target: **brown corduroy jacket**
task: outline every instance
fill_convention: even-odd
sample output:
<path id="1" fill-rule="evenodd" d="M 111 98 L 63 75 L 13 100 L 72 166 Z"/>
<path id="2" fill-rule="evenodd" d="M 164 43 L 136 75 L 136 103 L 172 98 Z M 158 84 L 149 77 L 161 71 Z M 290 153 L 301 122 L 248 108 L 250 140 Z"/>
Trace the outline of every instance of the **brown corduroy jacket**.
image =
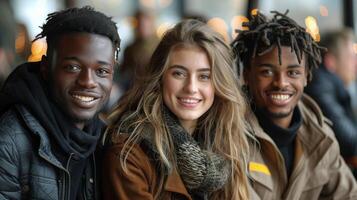
<path id="1" fill-rule="evenodd" d="M 328 121 L 322 114 L 315 102 L 307 96 L 303 96 L 303 98 L 298 105 L 304 121 L 298 131 L 295 141 L 295 154 L 294 167 L 290 177 L 288 179 L 283 158 L 279 150 L 273 141 L 263 130 L 258 128 L 255 134 L 260 145 L 252 145 L 249 167 L 249 171 L 251 178 L 251 196 L 253 200 L 305 200 L 332 199 L 357 200 L 357 188 L 356 181 L 351 172 L 340 155 L 339 146 L 336 140 L 333 132 L 327 123 Z"/>
<path id="2" fill-rule="evenodd" d="M 131 151 L 127 159 L 127 172 L 126 174 L 121 166 L 119 157 L 120 153 L 123 148 L 126 138 L 124 135 L 117 143 L 106 150 L 103 161 L 103 171 L 102 178 L 103 182 L 102 187 L 103 195 L 103 199 L 108 200 L 154 200 L 154 193 L 158 191 L 158 175 L 154 163 L 149 158 L 140 145 L 136 144 Z M 174 171 L 166 177 L 162 194 L 162 199 L 168 200 L 173 199 L 180 199 L 193 200 L 186 189 L 182 180 L 177 172 Z"/>

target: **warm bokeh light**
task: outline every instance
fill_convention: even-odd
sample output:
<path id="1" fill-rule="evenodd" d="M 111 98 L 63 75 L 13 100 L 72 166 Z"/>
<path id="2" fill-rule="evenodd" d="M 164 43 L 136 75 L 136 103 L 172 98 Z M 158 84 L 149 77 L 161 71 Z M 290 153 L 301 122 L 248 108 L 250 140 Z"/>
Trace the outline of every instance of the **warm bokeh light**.
<path id="1" fill-rule="evenodd" d="M 138 22 L 136 18 L 134 17 L 128 16 L 130 17 L 128 17 L 125 19 L 127 23 L 128 22 L 132 28 L 136 28 L 138 26 Z"/>
<path id="2" fill-rule="evenodd" d="M 305 18 L 305 24 L 307 28 L 306 29 L 307 32 L 310 33 L 310 34 L 314 40 L 318 42 L 319 40 L 320 42 L 319 26 L 318 28 L 317 22 L 315 18 L 311 16 L 309 16 Z"/>
<path id="3" fill-rule="evenodd" d="M 156 30 L 157 37 L 162 38 L 165 32 L 173 26 L 172 24 L 168 23 L 162 23 L 162 24 L 158 26 L 157 31 Z"/>
<path id="4" fill-rule="evenodd" d="M 144 6 L 144 7 L 151 8 L 155 8 L 156 2 L 156 0 L 140 0 L 140 4 Z"/>
<path id="5" fill-rule="evenodd" d="M 172 0 L 159 0 L 159 2 L 160 8 L 164 8 L 169 6 L 172 2 Z"/>
<path id="6" fill-rule="evenodd" d="M 252 9 L 251 11 L 251 15 L 257 15 L 259 10 L 255 8 L 256 9 Z"/>
<path id="7" fill-rule="evenodd" d="M 321 5 L 320 8 L 320 12 L 321 16 L 324 16 L 325 17 L 329 15 L 329 13 L 327 12 L 329 12 L 327 7 L 323 5 Z"/>
<path id="8" fill-rule="evenodd" d="M 354 43 L 353 46 L 354 53 L 357 54 L 357 43 Z"/>
<path id="9" fill-rule="evenodd" d="M 32 43 L 31 50 L 31 54 L 28 59 L 29 62 L 33 62 L 40 61 L 42 56 L 46 54 L 47 46 L 46 40 L 43 37 L 42 39 L 36 40 L 36 41 Z"/>
<path id="10" fill-rule="evenodd" d="M 232 33 L 232 38 L 234 38 L 239 34 L 235 31 L 238 29 L 239 30 L 248 30 L 248 27 L 243 27 L 242 24 L 243 22 L 247 22 L 250 20 L 247 17 L 243 16 L 234 16 L 231 21 Z"/>
<path id="11" fill-rule="evenodd" d="M 24 51 L 26 41 L 25 34 L 23 31 L 20 31 L 17 36 L 17 37 L 15 41 L 15 47 L 16 53 L 20 53 Z"/>
<path id="12" fill-rule="evenodd" d="M 228 27 L 224 20 L 216 17 L 211 19 L 207 22 L 208 26 L 209 26 L 214 30 L 221 34 L 227 43 L 228 41 L 229 43 L 228 31 Z"/>
<path id="13" fill-rule="evenodd" d="M 142 6 L 152 9 L 159 8 L 165 8 L 169 6 L 171 3 L 172 5 L 172 0 L 141 0 L 139 1 Z"/>

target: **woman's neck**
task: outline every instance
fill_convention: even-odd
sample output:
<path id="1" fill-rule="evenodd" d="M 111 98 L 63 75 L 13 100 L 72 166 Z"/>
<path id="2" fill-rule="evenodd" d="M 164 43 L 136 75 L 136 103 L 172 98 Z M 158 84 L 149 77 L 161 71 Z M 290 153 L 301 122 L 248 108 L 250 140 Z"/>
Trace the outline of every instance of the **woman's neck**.
<path id="1" fill-rule="evenodd" d="M 196 127 L 197 121 L 198 120 L 179 120 L 182 127 L 183 127 L 191 136 L 194 131 Z"/>

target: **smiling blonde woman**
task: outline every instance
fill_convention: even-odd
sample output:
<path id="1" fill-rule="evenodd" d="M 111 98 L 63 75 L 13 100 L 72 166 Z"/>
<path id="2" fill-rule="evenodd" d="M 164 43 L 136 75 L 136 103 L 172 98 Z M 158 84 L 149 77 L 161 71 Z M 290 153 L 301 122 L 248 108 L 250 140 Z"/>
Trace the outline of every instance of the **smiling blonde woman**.
<path id="1" fill-rule="evenodd" d="M 178 24 L 165 34 L 154 53 L 146 70 L 146 76 L 136 81 L 136 85 L 121 99 L 110 117 L 111 123 L 107 131 L 106 142 L 108 146 L 104 157 L 103 178 L 104 199 L 111 199 L 248 199 L 246 170 L 248 150 L 247 133 L 244 118 L 246 111 L 246 105 L 235 76 L 231 51 L 220 35 L 212 30 L 204 23 L 194 20 L 187 20 Z"/>

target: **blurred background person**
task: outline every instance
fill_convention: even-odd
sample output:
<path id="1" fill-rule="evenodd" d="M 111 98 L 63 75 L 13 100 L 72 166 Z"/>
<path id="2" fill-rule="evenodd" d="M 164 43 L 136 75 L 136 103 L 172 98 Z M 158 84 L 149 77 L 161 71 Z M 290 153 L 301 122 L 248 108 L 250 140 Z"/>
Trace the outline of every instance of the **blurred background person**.
<path id="1" fill-rule="evenodd" d="M 0 88 L 1 88 L 4 81 L 11 71 L 15 60 L 15 45 L 16 27 L 16 23 L 11 7 L 8 2 L 4 0 L 0 0 Z"/>
<path id="2" fill-rule="evenodd" d="M 17 25 L 17 33 L 15 45 L 17 57 L 16 62 L 16 64 L 20 64 L 29 60 L 29 56 L 31 55 L 31 40 L 29 35 L 28 30 L 25 24 L 20 22 L 17 22 L 16 27 Z"/>
<path id="3" fill-rule="evenodd" d="M 136 78 L 141 78 L 143 69 L 148 63 L 154 50 L 159 42 L 159 38 L 156 36 L 155 29 L 155 18 L 152 12 L 141 10 L 137 10 L 131 23 L 134 28 L 134 40 L 125 48 L 122 61 L 120 65 L 118 70 L 116 70 L 114 77 L 114 81 L 110 98 L 106 107 L 104 111 L 105 116 L 117 101 L 132 85 Z"/>
<path id="4" fill-rule="evenodd" d="M 340 144 L 341 154 L 346 158 L 356 156 L 357 142 L 357 118 L 353 112 L 351 98 L 350 94 L 347 89 L 356 80 L 356 55 L 353 48 L 354 38 L 353 31 L 349 29 L 342 29 L 339 30 L 328 32 L 324 35 L 322 35 L 320 45 L 326 47 L 328 51 L 323 54 L 323 59 L 322 66 L 314 71 L 312 82 L 306 87 L 305 92 L 315 99 L 321 108 L 326 117 L 332 121 L 332 129 L 334 130 L 336 137 Z"/>
<path id="5" fill-rule="evenodd" d="M 135 34 L 134 41 L 125 48 L 123 58 L 122 64 L 120 66 L 118 74 L 116 77 L 116 81 L 119 82 L 120 87 L 125 91 L 129 89 L 132 85 L 134 80 L 141 77 L 143 69 L 148 63 L 153 52 L 157 45 L 159 40 L 155 33 L 155 18 L 153 14 L 149 11 L 143 10 L 139 10 L 135 12 L 135 17 L 133 23 Z"/>

